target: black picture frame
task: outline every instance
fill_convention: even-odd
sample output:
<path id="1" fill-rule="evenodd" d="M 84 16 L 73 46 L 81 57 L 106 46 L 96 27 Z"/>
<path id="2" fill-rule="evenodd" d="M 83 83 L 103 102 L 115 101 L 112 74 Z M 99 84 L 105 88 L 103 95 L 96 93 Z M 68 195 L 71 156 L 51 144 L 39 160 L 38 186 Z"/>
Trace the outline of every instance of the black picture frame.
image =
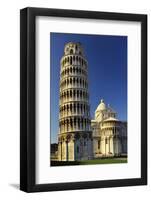
<path id="1" fill-rule="evenodd" d="M 21 10 L 20 13 L 20 190 L 27 192 L 37 192 L 48 191 L 67 190 L 84 189 L 95 188 L 118 187 L 124 186 L 145 185 L 147 184 L 147 15 L 139 14 L 128 14 L 118 13 L 104 12 L 100 12 L 77 10 L 52 9 L 44 8 L 35 8 L 29 7 Z M 128 21 L 141 22 L 141 90 L 141 157 L 141 178 L 124 179 L 116 180 L 110 180 L 90 181 L 80 182 L 60 183 L 40 184 L 36 184 L 35 179 L 35 173 L 36 169 L 35 156 L 36 151 L 35 148 L 35 108 L 35 104 L 36 98 L 35 89 L 36 87 L 35 82 L 36 78 L 35 71 L 36 73 L 35 56 L 35 20 L 37 16 L 46 16 L 63 17 L 74 18 L 95 19 Z"/>

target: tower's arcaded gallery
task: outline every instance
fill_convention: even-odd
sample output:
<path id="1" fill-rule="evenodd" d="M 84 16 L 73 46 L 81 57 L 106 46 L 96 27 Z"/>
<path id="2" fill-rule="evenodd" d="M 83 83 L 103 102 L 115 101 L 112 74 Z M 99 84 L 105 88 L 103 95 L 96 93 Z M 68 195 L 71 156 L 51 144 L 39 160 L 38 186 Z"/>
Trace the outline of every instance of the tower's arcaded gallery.
<path id="1" fill-rule="evenodd" d="M 92 159 L 93 155 L 93 146 L 91 126 L 90 113 L 89 95 L 88 88 L 88 63 L 85 57 L 83 49 L 81 43 L 76 43 L 70 42 L 65 45 L 64 50 L 64 54 L 60 62 L 60 83 L 59 118 L 59 124 L 58 147 L 58 160 L 63 161 L 87 160 Z"/>

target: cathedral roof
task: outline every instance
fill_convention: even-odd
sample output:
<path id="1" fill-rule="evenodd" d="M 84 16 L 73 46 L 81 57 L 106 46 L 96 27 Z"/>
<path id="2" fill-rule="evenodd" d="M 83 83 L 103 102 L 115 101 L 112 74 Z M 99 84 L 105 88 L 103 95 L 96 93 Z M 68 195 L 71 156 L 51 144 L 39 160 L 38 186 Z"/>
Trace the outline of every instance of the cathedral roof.
<path id="1" fill-rule="evenodd" d="M 119 120 L 113 117 L 110 117 L 106 119 L 105 118 L 104 122 L 111 121 L 119 121 Z"/>

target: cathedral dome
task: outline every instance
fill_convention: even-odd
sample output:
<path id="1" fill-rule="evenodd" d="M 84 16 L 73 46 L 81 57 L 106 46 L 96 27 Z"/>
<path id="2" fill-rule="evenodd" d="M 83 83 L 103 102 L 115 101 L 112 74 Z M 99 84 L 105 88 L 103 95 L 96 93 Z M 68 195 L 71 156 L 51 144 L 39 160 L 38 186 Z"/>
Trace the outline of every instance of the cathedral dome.
<path id="1" fill-rule="evenodd" d="M 103 99 L 101 99 L 101 102 L 98 106 L 96 110 L 96 112 L 102 111 L 106 109 L 106 106 Z"/>

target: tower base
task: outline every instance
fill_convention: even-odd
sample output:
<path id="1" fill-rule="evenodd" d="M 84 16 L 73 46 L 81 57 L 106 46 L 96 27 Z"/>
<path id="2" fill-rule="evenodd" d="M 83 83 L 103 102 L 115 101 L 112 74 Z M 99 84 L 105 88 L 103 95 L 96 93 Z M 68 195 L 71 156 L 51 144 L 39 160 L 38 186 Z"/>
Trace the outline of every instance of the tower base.
<path id="1" fill-rule="evenodd" d="M 93 158 L 93 147 L 92 136 L 91 132 L 86 132 L 88 133 L 73 133 L 69 134 L 66 136 L 61 136 L 59 137 L 58 150 L 58 160 L 61 161 L 72 161 L 85 160 L 89 160 Z"/>

